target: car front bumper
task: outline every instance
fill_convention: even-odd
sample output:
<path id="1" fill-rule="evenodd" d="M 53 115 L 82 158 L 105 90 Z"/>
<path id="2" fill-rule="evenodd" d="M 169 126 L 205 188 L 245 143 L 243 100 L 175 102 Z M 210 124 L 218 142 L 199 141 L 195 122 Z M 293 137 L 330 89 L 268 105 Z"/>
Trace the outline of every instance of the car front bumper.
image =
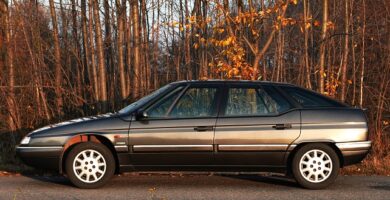
<path id="1" fill-rule="evenodd" d="M 355 164 L 360 162 L 366 157 L 368 153 L 371 148 L 371 141 L 361 141 L 357 142 L 348 142 L 336 143 L 336 145 L 340 150 L 343 156 L 343 165 L 345 166 Z"/>
<path id="2" fill-rule="evenodd" d="M 26 164 L 33 167 L 41 169 L 49 169 L 58 170 L 59 168 L 59 163 L 63 148 L 62 146 L 17 146 L 16 149 L 16 153 L 19 158 Z"/>

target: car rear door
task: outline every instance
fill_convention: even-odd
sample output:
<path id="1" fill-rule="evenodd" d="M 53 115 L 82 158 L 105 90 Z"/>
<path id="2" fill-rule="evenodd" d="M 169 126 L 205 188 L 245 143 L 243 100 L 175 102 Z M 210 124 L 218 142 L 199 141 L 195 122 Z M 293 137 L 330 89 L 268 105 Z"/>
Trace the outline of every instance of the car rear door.
<path id="1" fill-rule="evenodd" d="M 245 84 L 238 84 L 230 83 L 224 91 L 224 100 L 217 122 L 214 142 L 217 147 L 215 155 L 215 164 L 220 165 L 245 166 L 275 166 L 282 165 L 285 154 L 289 146 L 300 135 L 300 111 L 293 106 L 288 100 L 271 85 Z"/>
<path id="2" fill-rule="evenodd" d="M 182 86 L 177 88 L 147 108 L 144 108 L 149 118 L 142 120 L 132 120 L 129 135 L 129 143 L 131 151 L 130 158 L 130 162 L 134 165 L 157 166 L 170 166 L 174 165 L 179 166 L 184 166 L 207 165 L 212 163 L 213 159 L 213 142 L 215 125 L 221 90 L 221 84 L 191 84 L 187 86 Z"/>

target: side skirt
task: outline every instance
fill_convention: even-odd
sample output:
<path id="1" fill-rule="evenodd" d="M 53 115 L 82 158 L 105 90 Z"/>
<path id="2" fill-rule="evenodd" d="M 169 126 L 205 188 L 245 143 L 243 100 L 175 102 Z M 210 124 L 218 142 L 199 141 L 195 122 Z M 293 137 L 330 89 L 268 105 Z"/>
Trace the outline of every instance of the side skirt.
<path id="1" fill-rule="evenodd" d="M 120 165 L 120 173 L 124 172 L 147 171 L 188 171 L 197 172 L 195 171 L 202 172 L 267 172 L 286 173 L 286 166 L 266 166 L 244 165 L 246 166 L 240 165 L 204 165 L 200 166 L 196 165 L 183 165 L 179 166 L 177 165 L 173 166 L 161 165 Z"/>

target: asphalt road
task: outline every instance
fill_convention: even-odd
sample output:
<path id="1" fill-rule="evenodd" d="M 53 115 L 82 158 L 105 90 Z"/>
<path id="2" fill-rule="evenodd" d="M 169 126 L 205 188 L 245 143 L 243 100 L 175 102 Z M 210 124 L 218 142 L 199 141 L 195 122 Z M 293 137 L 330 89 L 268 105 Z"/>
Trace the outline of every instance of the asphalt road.
<path id="1" fill-rule="evenodd" d="M 390 177 L 380 176 L 340 176 L 332 186 L 323 190 L 308 190 L 300 188 L 294 181 L 280 177 L 271 176 L 249 175 L 182 175 L 178 174 L 172 175 L 142 174 L 138 175 L 115 176 L 105 187 L 98 189 L 84 190 L 73 187 L 67 179 L 62 177 L 29 176 L 24 176 L 0 177 L 0 200 L 15 199 L 41 200 L 50 199 L 91 199 L 95 200 L 102 199 L 167 199 L 232 199 L 236 200 L 243 199 L 275 199 L 279 200 L 284 199 L 293 200 L 312 199 L 363 199 L 367 200 L 380 199 L 390 200 Z"/>

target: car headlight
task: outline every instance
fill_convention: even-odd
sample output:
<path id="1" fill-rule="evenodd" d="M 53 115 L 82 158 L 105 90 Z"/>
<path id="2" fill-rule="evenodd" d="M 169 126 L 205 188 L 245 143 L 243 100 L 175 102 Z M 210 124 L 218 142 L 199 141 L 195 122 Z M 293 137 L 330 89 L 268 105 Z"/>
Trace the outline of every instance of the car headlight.
<path id="1" fill-rule="evenodd" d="M 26 145 L 29 144 L 31 138 L 29 137 L 24 137 L 21 142 L 22 145 Z"/>

